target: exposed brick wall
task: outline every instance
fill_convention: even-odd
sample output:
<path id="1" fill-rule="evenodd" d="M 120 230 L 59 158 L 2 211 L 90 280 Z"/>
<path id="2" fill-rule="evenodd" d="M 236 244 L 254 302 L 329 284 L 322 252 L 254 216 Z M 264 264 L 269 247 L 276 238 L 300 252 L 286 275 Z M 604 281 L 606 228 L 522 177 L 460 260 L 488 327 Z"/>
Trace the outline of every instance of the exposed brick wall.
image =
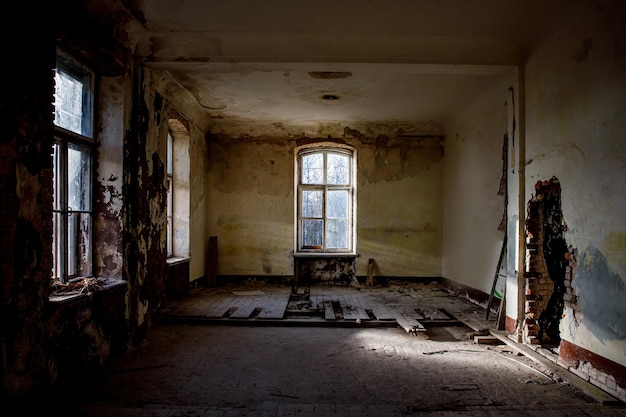
<path id="1" fill-rule="evenodd" d="M 543 253 L 543 206 L 541 200 L 535 196 L 528 204 L 528 210 L 526 224 L 526 258 L 524 276 L 526 280 L 526 285 L 525 292 L 526 296 L 525 307 L 525 318 L 523 332 L 524 343 L 537 344 L 541 343 L 539 336 L 540 331 L 538 321 L 541 314 L 545 308 L 548 300 L 552 293 L 554 286 L 548 276 L 547 270 Z"/>
<path id="2" fill-rule="evenodd" d="M 559 325 L 566 301 L 571 302 L 576 300 L 571 286 L 572 270 L 570 263 L 575 262 L 573 249 L 567 247 L 563 234 L 567 229 L 562 217 L 561 206 L 561 190 L 559 180 L 554 177 L 547 181 L 538 181 L 535 186 L 535 194 L 528 204 L 526 224 L 526 254 L 524 275 L 526 280 L 525 318 L 523 332 L 524 342 L 531 344 L 550 344 L 556 346 L 560 343 Z"/>

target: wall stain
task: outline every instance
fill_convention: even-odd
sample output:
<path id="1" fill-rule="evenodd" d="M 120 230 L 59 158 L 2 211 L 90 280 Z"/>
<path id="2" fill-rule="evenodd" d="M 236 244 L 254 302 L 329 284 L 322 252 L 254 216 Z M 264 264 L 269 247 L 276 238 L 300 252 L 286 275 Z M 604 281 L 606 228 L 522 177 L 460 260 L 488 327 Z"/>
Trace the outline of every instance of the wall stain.
<path id="1" fill-rule="evenodd" d="M 272 265 L 270 256 L 267 253 L 262 255 L 261 260 L 263 273 L 270 274 L 272 273 Z"/>
<path id="2" fill-rule="evenodd" d="M 626 271 L 626 231 L 619 232 L 609 232 L 605 239 L 606 256 L 609 262 L 613 262 L 619 265 L 622 269 L 622 270 Z"/>
<path id="3" fill-rule="evenodd" d="M 586 321 L 586 327 L 602 342 L 626 339 L 626 295 L 626 285 L 621 277 L 610 270 L 606 257 L 596 247 L 588 247 L 581 257 L 577 274 L 572 283 L 578 295 L 578 300 L 582 314 L 582 321 Z"/>

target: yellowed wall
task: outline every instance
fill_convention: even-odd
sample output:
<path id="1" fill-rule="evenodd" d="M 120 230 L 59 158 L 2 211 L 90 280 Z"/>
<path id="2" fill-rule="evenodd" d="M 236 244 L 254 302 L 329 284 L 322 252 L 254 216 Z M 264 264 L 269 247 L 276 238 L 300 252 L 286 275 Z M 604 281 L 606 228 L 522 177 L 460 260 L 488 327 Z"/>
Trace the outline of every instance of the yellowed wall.
<path id="1" fill-rule="evenodd" d="M 563 218 L 567 226 L 564 236 L 567 244 L 578 250 L 578 265 L 571 282 L 576 294 L 580 312 L 566 307 L 560 328 L 561 338 L 620 364 L 626 365 L 626 205 L 626 52 L 623 2 L 585 2 L 578 16 L 532 54 L 526 66 L 527 103 L 526 188 L 528 201 L 535 182 L 557 177 L 560 182 Z"/>
<path id="2" fill-rule="evenodd" d="M 366 275 L 368 258 L 374 258 L 376 263 L 375 274 L 387 276 L 441 276 L 442 184 L 442 146 L 437 138 L 400 140 L 382 138 L 364 139 L 344 138 L 345 142 L 357 148 L 357 251 L 360 255 L 357 261 L 357 275 Z M 293 262 L 290 255 L 294 246 L 294 151 L 297 141 L 290 139 L 255 140 L 247 138 L 210 137 L 209 142 L 209 159 L 207 188 L 208 204 L 208 236 L 218 236 L 218 274 L 223 275 L 293 275 Z"/>
<path id="3" fill-rule="evenodd" d="M 516 70 L 512 69 L 509 73 L 485 78 L 483 91 L 458 111 L 446 126 L 445 154 L 444 241 L 444 260 L 443 275 L 447 278 L 485 293 L 490 293 L 505 232 L 498 230 L 504 211 L 505 197 L 498 194 L 503 173 L 503 140 L 508 131 L 508 106 L 513 105 L 509 100 L 509 88 L 516 88 Z"/>

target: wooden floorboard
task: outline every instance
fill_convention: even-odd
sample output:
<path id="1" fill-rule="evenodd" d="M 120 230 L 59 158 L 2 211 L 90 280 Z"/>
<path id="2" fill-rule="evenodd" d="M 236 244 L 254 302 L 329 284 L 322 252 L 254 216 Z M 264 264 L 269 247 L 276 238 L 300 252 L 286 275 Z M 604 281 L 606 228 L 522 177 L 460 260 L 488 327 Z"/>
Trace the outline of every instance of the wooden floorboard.
<path id="1" fill-rule="evenodd" d="M 244 295 L 242 296 L 237 296 L 233 298 L 233 307 L 236 307 L 236 310 L 229 316 L 232 318 L 249 318 L 252 314 L 255 309 L 262 303 L 263 298 L 259 296 L 254 296 Z"/>
<path id="2" fill-rule="evenodd" d="M 206 317 L 215 318 L 222 318 L 225 314 L 233 304 L 232 296 L 222 296 L 216 299 L 215 303 L 207 306 L 208 307 L 202 316 Z"/>
<path id="3" fill-rule="evenodd" d="M 352 302 L 355 309 L 356 309 L 357 315 L 360 320 L 370 320 L 370 316 L 366 311 L 366 301 L 361 293 L 357 292 L 347 297 Z"/>
<path id="4" fill-rule="evenodd" d="M 288 304 L 289 300 L 290 291 L 288 289 L 285 291 L 278 291 L 272 292 L 267 298 L 265 296 L 266 302 L 261 308 L 261 310 L 258 315 L 258 319 L 280 319 L 284 318 L 286 309 Z"/>
<path id="5" fill-rule="evenodd" d="M 377 320 L 386 321 L 395 320 L 397 313 L 391 309 L 379 303 L 370 300 L 369 306 Z"/>
<path id="6" fill-rule="evenodd" d="M 341 308 L 344 320 L 355 320 L 359 319 L 359 315 L 357 309 L 351 304 L 353 304 L 348 296 L 344 295 L 340 295 L 336 298 Z"/>

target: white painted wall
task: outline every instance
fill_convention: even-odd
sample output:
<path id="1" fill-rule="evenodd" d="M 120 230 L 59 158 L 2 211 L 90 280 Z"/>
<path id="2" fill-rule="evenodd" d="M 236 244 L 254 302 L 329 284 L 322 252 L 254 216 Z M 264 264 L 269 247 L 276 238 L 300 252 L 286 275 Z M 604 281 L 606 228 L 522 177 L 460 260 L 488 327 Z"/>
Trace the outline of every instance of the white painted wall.
<path id="1" fill-rule="evenodd" d="M 565 233 L 566 242 L 579 250 L 579 267 L 573 282 L 582 311 L 578 315 L 568 308 L 561 324 L 561 338 L 620 364 L 626 365 L 626 194 L 626 41 L 623 2 L 588 2 L 577 18 L 533 53 L 526 64 L 526 161 L 526 202 L 530 199 L 536 181 L 558 177 L 562 188 L 562 210 L 568 229 Z"/>
<path id="2" fill-rule="evenodd" d="M 503 196 L 498 195 L 503 166 L 502 153 L 504 135 L 508 133 L 508 109 L 509 87 L 516 88 L 517 72 L 513 67 L 509 73 L 485 78 L 483 91 L 470 102 L 463 105 L 446 125 L 444 169 L 445 176 L 444 187 L 443 277 L 490 294 L 504 235 L 498 228 L 503 215 L 505 201 Z"/>

